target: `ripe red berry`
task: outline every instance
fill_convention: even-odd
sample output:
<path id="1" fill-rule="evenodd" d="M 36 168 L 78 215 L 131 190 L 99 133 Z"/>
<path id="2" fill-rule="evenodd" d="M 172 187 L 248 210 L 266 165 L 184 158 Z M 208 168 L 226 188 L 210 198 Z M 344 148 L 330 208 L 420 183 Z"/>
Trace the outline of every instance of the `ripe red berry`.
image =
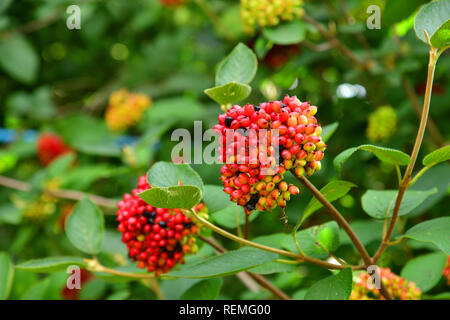
<path id="1" fill-rule="evenodd" d="M 60 156 L 67 153 L 72 151 L 64 142 L 58 135 L 51 133 L 44 133 L 39 136 L 37 143 L 37 153 L 39 160 L 43 166 L 47 166 L 54 160 Z"/>

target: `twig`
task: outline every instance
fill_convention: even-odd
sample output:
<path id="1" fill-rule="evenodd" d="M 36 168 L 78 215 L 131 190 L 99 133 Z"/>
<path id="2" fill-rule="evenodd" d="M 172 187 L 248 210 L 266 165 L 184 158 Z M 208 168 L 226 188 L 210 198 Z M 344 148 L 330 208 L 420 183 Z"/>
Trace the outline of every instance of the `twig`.
<path id="1" fill-rule="evenodd" d="M 343 265 L 339 265 L 333 264 L 317 259 L 305 256 L 291 252 L 267 246 L 257 243 L 248 240 L 237 236 L 222 229 L 213 224 L 201 217 L 192 210 L 184 210 L 187 214 L 191 215 L 212 230 L 217 233 L 236 242 L 263 250 L 271 252 L 293 258 L 297 260 L 321 266 L 330 269 L 343 269 L 355 266 Z"/>
<path id="2" fill-rule="evenodd" d="M 363 259 L 364 265 L 366 268 L 374 263 L 370 257 L 366 249 L 343 216 L 339 212 L 320 192 L 309 180 L 303 176 L 297 178 L 314 196 L 328 211 L 334 219 L 344 230 L 348 235 Z M 389 300 L 392 300 L 392 297 L 382 282 L 380 290 L 384 297 Z"/>
<path id="3" fill-rule="evenodd" d="M 373 58 L 370 45 L 362 33 L 358 30 L 356 34 L 357 39 L 364 48 L 371 58 Z M 342 12 L 343 12 L 348 24 L 354 24 L 354 20 L 352 18 L 349 13 L 346 5 L 344 1 L 343 0 L 339 0 L 339 5 L 341 8 Z"/>
<path id="4" fill-rule="evenodd" d="M 117 208 L 115 200 L 96 195 L 83 192 L 75 190 L 57 189 L 47 189 L 43 191 L 54 197 L 59 198 L 77 201 L 81 200 L 85 197 L 89 197 L 96 205 L 101 206 L 107 208 L 113 209 Z M 6 187 L 20 191 L 27 192 L 31 191 L 31 185 L 28 183 L 14 179 L 3 176 L 0 176 L 0 185 Z"/>
<path id="5" fill-rule="evenodd" d="M 263 276 L 248 272 L 247 271 L 243 273 L 249 276 L 249 277 L 265 288 L 271 292 L 276 296 L 282 300 L 290 300 L 290 297 L 289 297 L 282 291 L 271 283 L 265 278 Z M 210 245 L 219 252 L 222 253 L 228 251 L 219 244 L 212 238 L 206 238 L 200 235 L 199 238 L 204 241 Z"/>
<path id="6" fill-rule="evenodd" d="M 370 257 L 365 248 L 359 239 L 343 216 L 339 212 L 321 193 L 310 181 L 303 176 L 297 178 L 313 195 L 327 210 L 333 218 L 344 230 L 348 235 L 354 244 L 363 259 L 366 266 L 371 265 L 371 261 Z"/>
<path id="7" fill-rule="evenodd" d="M 436 49 L 430 45 L 429 60 L 427 78 L 425 95 L 421 118 L 416 140 L 411 155 L 411 161 L 407 167 L 404 174 L 401 185 L 400 184 L 392 216 L 386 234 L 381 243 L 380 246 L 372 259 L 375 263 L 379 258 L 387 247 L 391 237 L 398 217 L 399 211 L 403 197 L 409 185 L 411 178 L 411 176 L 422 142 L 427 123 L 430 106 L 431 96 L 434 74 L 435 67 L 438 57 Z M 425 33 L 428 40 L 428 37 L 426 31 Z"/>
<path id="8" fill-rule="evenodd" d="M 154 273 L 142 274 L 138 274 L 125 272 L 109 268 L 102 265 L 99 262 L 96 258 L 92 259 L 84 259 L 84 260 L 87 264 L 87 270 L 94 272 L 102 272 L 125 277 L 139 279 L 153 279 L 156 277 Z"/>
<path id="9" fill-rule="evenodd" d="M 316 28 L 332 45 L 338 49 L 346 56 L 356 65 L 365 70 L 370 70 L 370 64 L 365 63 L 358 58 L 348 47 L 341 43 L 335 35 L 331 33 L 317 21 L 310 16 L 305 14 L 301 17 L 303 21 L 310 24 Z"/>

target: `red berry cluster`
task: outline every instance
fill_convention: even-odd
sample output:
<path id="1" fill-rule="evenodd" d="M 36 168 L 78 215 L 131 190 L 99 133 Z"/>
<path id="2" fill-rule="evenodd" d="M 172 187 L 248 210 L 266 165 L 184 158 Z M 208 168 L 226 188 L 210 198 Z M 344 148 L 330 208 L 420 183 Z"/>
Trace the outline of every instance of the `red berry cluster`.
<path id="1" fill-rule="evenodd" d="M 416 286 L 414 282 L 408 282 L 406 279 L 399 276 L 394 273 L 388 268 L 381 268 L 379 269 L 381 280 L 391 295 L 396 300 L 418 300 L 421 296 L 421 290 Z M 361 272 L 358 276 L 353 288 L 350 298 L 350 300 L 384 300 L 384 298 L 381 294 L 379 289 L 376 288 L 374 283 L 369 274 L 365 272 Z"/>
<path id="2" fill-rule="evenodd" d="M 53 160 L 62 155 L 72 151 L 70 147 L 66 146 L 64 142 L 58 135 L 50 133 L 44 133 L 39 136 L 37 143 L 37 151 L 38 157 L 42 165 L 45 166 L 49 165 Z"/>
<path id="3" fill-rule="evenodd" d="M 221 179 L 226 193 L 230 195 L 230 200 L 244 207 L 248 214 L 255 209 L 264 211 L 273 209 L 277 206 L 284 208 L 291 194 L 299 194 L 299 189 L 293 185 L 288 185 L 284 180 L 284 173 L 288 170 L 292 170 L 298 178 L 304 174 L 310 175 L 321 168 L 320 160 L 323 158 L 326 145 L 322 140 L 320 135 L 322 130 L 315 117 L 318 108 L 308 102 L 302 102 L 296 97 L 287 96 L 281 101 L 263 102 L 259 106 L 248 104 L 243 107 L 235 105 L 224 114 L 218 115 L 219 123 L 212 128 L 220 135 L 219 148 L 220 161 L 225 163 L 221 168 Z M 266 135 L 261 139 L 260 129 L 267 129 Z M 278 129 L 278 136 L 271 134 L 271 129 Z M 278 139 L 278 148 L 274 147 L 273 138 Z"/>
<path id="4" fill-rule="evenodd" d="M 133 189 L 131 194 L 125 194 L 122 200 L 118 202 L 117 221 L 119 222 L 118 229 L 122 234 L 122 240 L 126 245 L 129 252 L 129 257 L 134 261 L 138 261 L 138 268 L 146 268 L 150 272 L 155 272 L 156 276 L 167 272 L 179 263 L 184 263 L 184 255 L 195 252 L 197 249 L 194 236 L 198 231 L 198 227 L 193 223 L 191 219 L 184 215 L 180 209 L 170 209 L 156 208 L 144 202 L 138 195 L 151 187 L 144 175 L 139 180 L 137 189 Z M 203 203 L 193 209 L 197 211 L 201 211 L 205 209 Z"/>

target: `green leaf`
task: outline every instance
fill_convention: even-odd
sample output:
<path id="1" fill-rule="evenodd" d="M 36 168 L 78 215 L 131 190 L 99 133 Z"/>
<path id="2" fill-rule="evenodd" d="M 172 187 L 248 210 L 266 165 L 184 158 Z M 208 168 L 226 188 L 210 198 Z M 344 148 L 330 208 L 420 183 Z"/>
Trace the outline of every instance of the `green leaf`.
<path id="1" fill-rule="evenodd" d="M 299 43 L 303 41 L 305 37 L 306 33 L 306 24 L 299 20 L 293 20 L 293 21 L 281 24 L 275 27 L 269 28 L 267 27 L 263 29 L 263 34 L 267 39 L 276 44 L 283 45 L 287 45 Z"/>
<path id="2" fill-rule="evenodd" d="M 382 14 L 382 22 L 384 27 L 386 27 L 403 20 L 408 18 L 418 7 L 424 3 L 424 0 L 410 0 L 406 1 L 402 0 L 390 0 L 385 2 L 386 4 Z"/>
<path id="3" fill-rule="evenodd" d="M 391 217 L 398 192 L 397 190 L 369 190 L 362 196 L 362 207 L 368 215 L 376 219 L 384 219 L 387 213 L 389 217 Z M 403 216 L 407 214 L 424 202 L 430 195 L 437 193 L 437 188 L 424 191 L 419 191 L 407 190 L 404 195 L 399 211 L 399 216 Z"/>
<path id="4" fill-rule="evenodd" d="M 19 34 L 13 34 L 0 39 L 0 67 L 8 74 L 15 79 L 26 84 L 30 84 L 35 81 L 38 73 L 39 63 L 39 57 L 35 50 L 25 37 Z"/>
<path id="5" fill-rule="evenodd" d="M 403 277 L 410 281 L 414 282 L 421 290 L 422 292 L 426 292 L 430 290 L 438 283 L 442 276 L 442 274 L 447 262 L 447 256 L 443 253 L 439 252 L 437 253 L 432 253 L 420 256 L 413 259 L 408 262 L 404 267 L 401 272 L 401 277 Z"/>
<path id="6" fill-rule="evenodd" d="M 64 173 L 65 174 L 59 177 L 62 179 L 61 184 L 61 188 L 80 190 L 84 190 L 97 180 L 113 176 L 119 171 L 120 168 L 104 164 L 94 164 L 92 165 L 78 165 L 74 168 L 69 171 Z M 84 179 L 80 179 L 81 176 Z"/>
<path id="7" fill-rule="evenodd" d="M 204 189 L 204 193 L 203 200 L 208 208 L 208 212 L 212 213 L 226 208 L 230 206 L 230 202 L 229 195 L 223 191 L 223 187 L 215 185 L 205 185 Z"/>
<path id="8" fill-rule="evenodd" d="M 348 193 L 353 187 L 357 187 L 356 185 L 350 182 L 341 180 L 333 180 L 327 184 L 327 185 L 320 189 L 320 191 L 325 198 L 330 202 L 332 202 L 342 197 Z M 306 219 L 323 206 L 314 196 L 308 204 L 306 208 L 303 213 L 302 217 L 298 224 L 295 230 L 298 230 L 298 228 Z"/>
<path id="9" fill-rule="evenodd" d="M 227 252 L 204 260 L 196 263 L 186 265 L 176 271 L 172 271 L 166 275 L 170 277 L 191 278 L 209 278 L 220 277 L 234 274 L 271 261 L 274 261 L 278 256 L 277 254 L 253 248 L 245 247 L 241 249 Z"/>
<path id="10" fill-rule="evenodd" d="M 253 51 L 243 44 L 239 43 L 225 59 L 219 64 L 218 69 L 216 73 L 216 86 L 221 86 L 227 84 L 231 82 L 235 82 L 245 84 L 249 83 L 254 77 L 256 73 L 257 69 L 257 58 Z"/>
<path id="11" fill-rule="evenodd" d="M 296 233 L 296 239 L 303 253 L 309 256 L 320 259 L 328 257 L 330 252 L 334 251 L 338 248 L 340 240 L 338 224 L 333 221 L 320 225 L 311 227 L 300 231 Z M 293 237 L 287 237 L 282 240 L 282 246 L 286 249 L 292 252 L 299 252 Z"/>
<path id="12" fill-rule="evenodd" d="M 250 95 L 251 91 L 251 87 L 249 85 L 236 82 L 233 81 L 226 84 L 207 89 L 204 91 L 206 95 L 208 95 L 211 99 L 215 101 L 219 104 L 224 105 L 238 102 L 246 98 Z"/>
<path id="13" fill-rule="evenodd" d="M 102 139 L 97 139 L 94 141 L 87 141 L 77 140 L 73 142 L 73 147 L 79 152 L 94 156 L 115 157 L 121 157 L 122 152 L 115 139 L 111 137 L 107 137 Z"/>
<path id="14" fill-rule="evenodd" d="M 442 179 L 442 177 L 450 176 L 450 165 L 446 163 L 442 163 L 435 166 L 426 171 L 411 188 L 407 190 L 428 190 L 432 188 L 437 188 L 438 192 L 432 195 L 419 206 L 410 213 L 408 217 L 415 217 L 421 214 L 426 212 L 447 195 L 447 191 L 450 185 L 450 179 Z"/>
<path id="15" fill-rule="evenodd" d="M 402 237 L 410 238 L 418 241 L 429 242 L 434 244 L 441 250 L 448 255 L 450 255 L 450 217 L 440 217 L 442 218 L 437 218 L 420 223 L 416 225 L 407 231 Z"/>
<path id="16" fill-rule="evenodd" d="M 253 242 L 261 244 L 267 246 L 273 247 L 278 249 L 282 249 L 283 247 L 283 242 L 287 239 L 293 237 L 289 234 L 283 233 L 273 233 L 269 235 L 259 236 L 252 239 Z"/>
<path id="17" fill-rule="evenodd" d="M 86 197 L 77 203 L 71 215 L 67 219 L 65 227 L 66 235 L 74 246 L 85 253 L 93 255 L 98 254 L 102 248 L 104 233 L 104 220 L 103 215 L 97 207 L 89 198 Z"/>
<path id="18" fill-rule="evenodd" d="M 347 300 L 350 296 L 352 289 L 352 272 L 350 268 L 346 268 L 348 269 L 341 270 L 338 274 L 330 276 L 315 283 L 307 292 L 304 298 L 306 300 Z"/>
<path id="19" fill-rule="evenodd" d="M 83 285 L 80 292 L 80 299 L 83 300 L 95 300 L 102 299 L 108 289 L 107 284 L 105 280 L 100 278 L 94 278 Z"/>
<path id="20" fill-rule="evenodd" d="M 450 46 L 450 20 L 447 20 L 447 22 L 440 26 L 438 29 L 431 38 L 430 41 L 434 47 L 439 48 L 444 48 Z"/>
<path id="21" fill-rule="evenodd" d="M 81 258 L 77 257 L 48 257 L 50 258 L 36 259 L 30 260 L 26 262 L 16 266 L 17 269 L 28 271 L 41 273 L 45 273 L 57 271 L 66 270 L 68 266 L 75 265 L 81 267 L 86 267 L 87 265 L 85 261 Z"/>
<path id="22" fill-rule="evenodd" d="M 373 153 L 379 160 L 396 165 L 408 165 L 411 160 L 409 156 L 405 153 L 394 149 L 375 146 L 373 145 L 362 145 L 358 147 L 354 147 L 347 149 L 342 152 L 334 159 L 333 163 L 339 175 L 344 164 L 348 159 L 349 157 L 353 155 L 356 151 L 361 150 L 367 151 Z"/>
<path id="23" fill-rule="evenodd" d="M 333 135 L 337 129 L 339 125 L 339 123 L 337 122 L 333 122 L 335 123 L 332 123 L 323 127 L 322 128 L 322 140 L 325 142 L 327 142 Z"/>
<path id="24" fill-rule="evenodd" d="M 379 241 L 383 231 L 383 222 L 374 220 L 370 221 L 371 220 L 358 220 L 351 223 L 350 225 L 352 229 L 356 234 L 362 243 L 362 244 L 366 246 L 375 241 Z M 350 244 L 352 243 L 350 239 L 343 229 L 341 231 L 341 236 L 340 236 L 342 244 Z"/>
<path id="25" fill-rule="evenodd" d="M 169 279 L 161 281 L 161 290 L 165 299 L 170 300 L 179 300 L 182 295 L 191 287 L 197 283 L 204 280 L 198 279 L 175 278 L 177 279 Z"/>
<path id="26" fill-rule="evenodd" d="M 12 286 L 14 275 L 14 269 L 11 260 L 9 256 L 6 252 L 0 252 L 0 300 L 6 300 L 8 297 Z"/>
<path id="27" fill-rule="evenodd" d="M 432 152 L 423 158 L 423 165 L 428 166 L 432 166 L 450 159 L 450 145 L 448 145 L 443 147 Z"/>
<path id="28" fill-rule="evenodd" d="M 139 197 L 147 203 L 155 207 L 164 208 L 175 208 L 190 209 L 200 202 L 201 198 L 201 191 L 198 187 L 194 186 L 172 186 L 174 187 L 163 188 L 153 187 L 139 194 Z"/>
<path id="29" fill-rule="evenodd" d="M 232 204 L 227 207 L 221 210 L 215 212 L 211 214 L 211 216 L 215 222 L 219 225 L 223 226 L 230 229 L 237 228 L 237 226 L 245 223 L 245 214 L 244 210 L 242 206 L 237 206 L 236 204 Z M 250 222 L 256 219 L 259 214 L 259 211 L 254 211 L 249 217 Z"/>
<path id="30" fill-rule="evenodd" d="M 181 300 L 215 300 L 219 297 L 220 290 L 223 284 L 223 279 L 218 278 L 203 280 L 197 283 L 190 288 L 181 296 Z"/>
<path id="31" fill-rule="evenodd" d="M 289 272 L 293 271 L 296 267 L 297 266 L 293 264 L 289 264 L 273 261 L 271 262 L 265 263 L 259 266 L 257 266 L 248 270 L 248 271 L 253 273 L 265 275 L 266 274 L 272 274 L 276 273 Z"/>
<path id="32" fill-rule="evenodd" d="M 48 277 L 33 285 L 28 291 L 26 291 L 22 298 L 22 300 L 44 300 L 44 297 L 47 291 L 51 281 L 52 280 Z"/>
<path id="33" fill-rule="evenodd" d="M 148 173 L 147 177 L 148 181 L 152 187 L 158 187 L 165 188 L 169 187 L 180 186 L 180 181 L 182 184 L 182 186 L 196 186 L 201 192 L 202 196 L 204 192 L 204 187 L 203 182 L 201 178 L 198 173 L 191 168 L 188 164 L 175 164 L 167 162 L 156 162 L 151 168 Z"/>
<path id="34" fill-rule="evenodd" d="M 183 97 L 176 97 L 172 98 L 160 99 L 155 102 L 151 108 L 147 109 L 144 116 L 145 118 L 145 123 L 159 123 L 163 121 L 167 121 L 168 119 L 179 120 L 193 120 L 198 119 L 199 116 L 203 111 L 202 105 L 196 100 L 191 98 Z"/>
<path id="35" fill-rule="evenodd" d="M 414 27 L 417 37 L 427 44 L 427 41 L 424 32 L 425 29 L 431 41 L 433 37 L 435 42 L 431 42 L 432 45 L 440 49 L 442 44 L 448 42 L 448 28 L 446 28 L 442 29 L 441 27 L 446 23 L 446 27 L 448 27 L 447 21 L 449 21 L 450 13 L 450 1 L 447 0 L 435 1 L 423 6 L 417 14 L 415 20 Z"/>
<path id="36" fill-rule="evenodd" d="M 64 154 L 60 156 L 53 161 L 52 161 L 50 165 L 45 169 L 47 174 L 48 178 L 52 179 L 53 178 L 58 178 L 58 177 L 63 175 L 70 167 L 74 162 L 76 156 L 72 153 L 67 153 L 69 154 Z"/>

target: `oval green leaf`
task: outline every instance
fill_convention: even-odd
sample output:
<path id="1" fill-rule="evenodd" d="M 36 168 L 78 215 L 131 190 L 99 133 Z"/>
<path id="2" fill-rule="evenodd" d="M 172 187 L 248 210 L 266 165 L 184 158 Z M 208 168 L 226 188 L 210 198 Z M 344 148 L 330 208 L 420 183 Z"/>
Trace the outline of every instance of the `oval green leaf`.
<path id="1" fill-rule="evenodd" d="M 423 42 L 427 43 L 426 37 L 424 33 L 425 29 L 430 39 L 435 39 L 430 43 L 437 48 L 442 48 L 444 43 L 448 43 L 449 37 L 450 36 L 447 22 L 450 20 L 450 0 L 442 0 L 440 1 L 434 1 L 423 6 L 417 14 L 414 23 L 414 27 L 416 34 Z M 445 23 L 446 27 L 441 28 Z"/>
<path id="2" fill-rule="evenodd" d="M 164 208 L 175 208 L 190 209 L 200 202 L 201 198 L 202 198 L 201 191 L 198 187 L 195 186 L 185 185 L 181 186 L 176 186 L 164 188 L 153 187 L 139 194 L 139 197 L 147 203 L 155 207 Z"/>
<path id="3" fill-rule="evenodd" d="M 6 252 L 0 252 L 0 300 L 6 300 L 8 297 L 11 289 L 14 276 L 14 269 L 11 260 L 9 256 Z"/>
<path id="4" fill-rule="evenodd" d="M 25 37 L 20 34 L 13 34 L 0 38 L 0 67 L 13 78 L 26 84 L 30 84 L 35 80 L 38 73 L 39 63 L 39 58 L 34 48 Z"/>
<path id="5" fill-rule="evenodd" d="M 216 86 L 221 86 L 227 84 L 231 82 L 235 82 L 245 84 L 249 83 L 254 77 L 256 73 L 257 69 L 257 58 L 253 51 L 246 46 L 242 43 L 239 43 L 232 51 L 219 65 L 216 74 Z"/>
<path id="6" fill-rule="evenodd" d="M 350 296 L 352 289 L 352 272 L 350 268 L 348 268 L 341 271 L 335 275 L 330 276 L 315 283 L 307 292 L 304 298 L 306 300 L 347 300 Z"/>
<path id="7" fill-rule="evenodd" d="M 318 259 L 322 259 L 328 257 L 330 252 L 335 251 L 339 246 L 340 240 L 338 224 L 333 221 L 320 225 L 311 227 L 300 231 L 296 233 L 296 239 L 302 252 L 307 255 Z M 293 237 L 285 237 L 281 243 L 284 248 L 292 252 L 299 252 Z"/>
<path id="8" fill-rule="evenodd" d="M 176 164 L 168 162 L 156 162 L 151 168 L 148 173 L 147 178 L 151 186 L 165 188 L 169 187 L 180 186 L 180 182 L 184 186 L 196 186 L 200 190 L 202 195 L 204 192 L 204 187 L 203 182 L 199 174 L 194 170 L 187 164 Z"/>
<path id="9" fill-rule="evenodd" d="M 204 190 L 205 190 L 203 200 L 208 208 L 208 212 L 212 213 L 226 208 L 230 205 L 230 199 L 228 194 L 223 191 L 223 187 L 215 185 L 205 185 Z"/>
<path id="10" fill-rule="evenodd" d="M 57 271 L 66 270 L 68 266 L 75 265 L 81 267 L 86 267 L 87 265 L 85 261 L 81 258 L 77 257 L 48 257 L 50 258 L 36 259 L 30 260 L 21 264 L 16 266 L 17 269 L 34 272 L 43 273 L 53 272 Z"/>
<path id="11" fill-rule="evenodd" d="M 236 82 L 229 82 L 229 83 L 211 88 L 204 90 L 205 94 L 209 96 L 213 100 L 217 102 L 218 104 L 223 105 L 234 103 L 236 103 L 246 98 L 250 95 L 251 91 L 251 87 L 249 85 Z"/>
<path id="12" fill-rule="evenodd" d="M 219 225 L 230 229 L 237 228 L 237 226 L 245 223 L 245 214 L 244 210 L 242 206 L 238 206 L 234 204 L 232 204 L 221 210 L 215 212 L 211 214 L 212 219 Z M 250 222 L 254 220 L 259 215 L 259 211 L 254 211 L 249 217 Z"/>
<path id="13" fill-rule="evenodd" d="M 443 253 L 440 252 L 436 253 L 432 253 L 420 256 L 413 259 L 409 261 L 401 271 L 401 277 L 403 277 L 410 281 L 414 282 L 421 290 L 422 292 L 426 292 L 432 289 L 439 281 L 442 277 L 442 274 L 447 262 L 447 256 Z"/>
<path id="14" fill-rule="evenodd" d="M 442 217 L 426 221 L 416 225 L 407 231 L 403 236 L 409 238 L 419 241 L 430 242 L 434 244 L 441 250 L 448 255 L 450 255 L 450 217 Z"/>
<path id="15" fill-rule="evenodd" d="M 263 29 L 263 35 L 270 41 L 276 44 L 283 45 L 289 45 L 299 43 L 303 41 L 305 37 L 306 33 L 306 24 L 299 20 L 293 20 L 293 21 L 281 24 L 275 27 L 269 28 L 267 27 Z"/>
<path id="16" fill-rule="evenodd" d="M 397 190 L 369 190 L 362 196 L 362 208 L 368 215 L 376 219 L 384 219 L 387 213 L 389 217 L 391 217 L 398 192 Z M 424 202 L 428 197 L 436 193 L 438 189 L 434 188 L 429 190 L 419 191 L 409 190 L 405 192 L 399 211 L 399 216 L 403 216 L 407 214 Z"/>
<path id="17" fill-rule="evenodd" d="M 274 261 L 278 256 L 277 254 L 253 248 L 246 247 L 241 249 L 227 252 L 201 261 L 196 263 L 186 265 L 177 271 L 173 271 L 167 274 L 168 277 L 189 278 L 210 278 L 221 277 L 234 274 L 271 261 Z"/>
<path id="18" fill-rule="evenodd" d="M 65 227 L 66 235 L 74 246 L 85 253 L 93 255 L 98 254 L 102 248 L 104 233 L 104 220 L 103 215 L 96 205 L 88 198 L 83 198 L 75 207 L 73 213 L 68 218 Z"/>
<path id="19" fill-rule="evenodd" d="M 322 127 L 322 138 L 324 142 L 327 142 L 333 135 L 337 129 L 339 125 L 339 123 L 337 122 L 335 122 L 328 125 Z"/>
<path id="20" fill-rule="evenodd" d="M 190 288 L 181 296 L 181 300 L 215 300 L 219 297 L 220 290 L 223 284 L 223 279 L 219 278 L 212 279 L 203 280 L 195 284 Z"/>
<path id="21" fill-rule="evenodd" d="M 423 158 L 423 165 L 428 166 L 432 166 L 445 161 L 450 160 L 450 145 L 447 145 L 432 152 Z"/>
<path id="22" fill-rule="evenodd" d="M 409 156 L 405 153 L 398 150 L 371 145 L 361 145 L 361 146 L 349 148 L 340 153 L 333 161 L 334 166 L 339 174 L 348 158 L 353 155 L 356 151 L 361 150 L 367 151 L 373 153 L 379 160 L 396 165 L 408 165 L 411 160 Z"/>

